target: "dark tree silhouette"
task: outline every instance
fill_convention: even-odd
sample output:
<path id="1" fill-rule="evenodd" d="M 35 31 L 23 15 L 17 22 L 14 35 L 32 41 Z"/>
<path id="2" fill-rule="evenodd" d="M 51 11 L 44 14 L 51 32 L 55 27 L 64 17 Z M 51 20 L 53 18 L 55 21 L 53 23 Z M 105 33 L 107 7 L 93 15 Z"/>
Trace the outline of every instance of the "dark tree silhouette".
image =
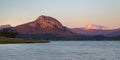
<path id="1" fill-rule="evenodd" d="M 12 30 L 8 28 L 5 28 L 0 31 L 0 36 L 4 37 L 8 37 L 13 38 L 17 36 L 17 32 Z"/>

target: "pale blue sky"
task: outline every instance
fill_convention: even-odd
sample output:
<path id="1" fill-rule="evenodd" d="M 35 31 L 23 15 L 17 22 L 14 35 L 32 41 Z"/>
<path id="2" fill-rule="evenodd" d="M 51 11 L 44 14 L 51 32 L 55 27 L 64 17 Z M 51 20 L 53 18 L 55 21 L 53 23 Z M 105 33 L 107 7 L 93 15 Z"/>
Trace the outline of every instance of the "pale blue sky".
<path id="1" fill-rule="evenodd" d="M 13 26 L 19 25 L 25 23 L 35 20 L 38 16 L 43 15 L 51 16 L 59 20 L 64 26 L 73 27 L 80 27 L 84 26 L 88 24 L 96 24 L 110 27 L 111 28 L 116 28 L 120 27 L 120 0 L 0 0 L 0 25 L 11 24 Z"/>

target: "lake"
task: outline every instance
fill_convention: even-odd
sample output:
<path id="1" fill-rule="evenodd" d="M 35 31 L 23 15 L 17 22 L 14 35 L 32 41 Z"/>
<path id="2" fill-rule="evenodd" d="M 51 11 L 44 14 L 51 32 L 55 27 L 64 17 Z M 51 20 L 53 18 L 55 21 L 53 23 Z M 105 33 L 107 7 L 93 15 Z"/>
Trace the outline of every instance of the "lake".
<path id="1" fill-rule="evenodd" d="M 120 41 L 52 41 L 49 43 L 39 43 L 23 44 L 0 44 L 0 60 L 120 60 Z"/>

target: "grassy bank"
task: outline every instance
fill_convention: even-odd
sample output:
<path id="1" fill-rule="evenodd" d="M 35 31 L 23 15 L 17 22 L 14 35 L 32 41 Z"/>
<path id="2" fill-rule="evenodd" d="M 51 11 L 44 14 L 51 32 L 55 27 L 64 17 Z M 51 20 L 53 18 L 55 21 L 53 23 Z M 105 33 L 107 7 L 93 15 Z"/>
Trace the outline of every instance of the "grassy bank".
<path id="1" fill-rule="evenodd" d="M 0 44 L 6 44 L 19 43 L 48 43 L 50 41 L 44 40 L 30 40 L 18 38 L 10 38 L 0 37 Z"/>

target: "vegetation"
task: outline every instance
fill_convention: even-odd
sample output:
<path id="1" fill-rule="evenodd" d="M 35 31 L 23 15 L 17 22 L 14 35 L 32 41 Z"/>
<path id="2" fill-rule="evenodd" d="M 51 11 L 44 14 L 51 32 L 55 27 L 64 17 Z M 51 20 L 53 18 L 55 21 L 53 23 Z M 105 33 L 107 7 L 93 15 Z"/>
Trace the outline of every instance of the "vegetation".
<path id="1" fill-rule="evenodd" d="M 17 36 L 17 32 L 8 28 L 5 28 L 0 31 L 0 36 L 4 37 L 8 37 L 13 38 Z"/>
<path id="2" fill-rule="evenodd" d="M 17 38 L 12 38 L 0 37 L 0 44 L 7 44 L 11 43 L 9 44 L 14 43 L 48 43 L 50 41 L 44 40 L 30 40 Z"/>
<path id="3" fill-rule="evenodd" d="M 50 41 L 42 40 L 31 40 L 27 39 L 17 38 L 15 37 L 19 34 L 14 30 L 9 28 L 5 28 L 1 30 L 0 31 L 0 44 L 13 43 L 46 43 Z"/>

